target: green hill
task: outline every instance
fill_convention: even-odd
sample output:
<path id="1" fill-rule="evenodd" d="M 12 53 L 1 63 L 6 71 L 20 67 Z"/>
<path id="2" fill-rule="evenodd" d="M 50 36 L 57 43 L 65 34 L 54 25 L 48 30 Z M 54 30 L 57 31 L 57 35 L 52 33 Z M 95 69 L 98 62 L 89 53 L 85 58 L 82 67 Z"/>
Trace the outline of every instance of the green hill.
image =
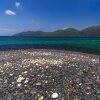
<path id="1" fill-rule="evenodd" d="M 100 38 L 100 26 L 94 26 L 87 28 L 81 31 L 81 33 L 85 36 L 99 36 Z"/>
<path id="2" fill-rule="evenodd" d="M 57 36 L 55 35 L 62 36 L 81 36 L 80 32 L 77 30 L 73 28 L 69 28 L 64 30 L 59 30 L 55 31 L 50 34 L 52 36 Z"/>
<path id="3" fill-rule="evenodd" d="M 18 33 L 13 36 L 95 36 L 100 37 L 100 26 L 93 26 L 88 28 L 87 28 L 79 31 L 79 30 L 72 28 L 70 28 L 62 30 L 58 30 L 51 32 L 35 31 L 30 31 Z"/>

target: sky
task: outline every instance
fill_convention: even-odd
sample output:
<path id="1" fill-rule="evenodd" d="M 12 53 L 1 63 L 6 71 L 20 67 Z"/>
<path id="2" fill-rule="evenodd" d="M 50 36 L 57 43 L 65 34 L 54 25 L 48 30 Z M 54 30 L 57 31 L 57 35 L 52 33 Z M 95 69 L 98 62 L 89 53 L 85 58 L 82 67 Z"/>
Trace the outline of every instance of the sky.
<path id="1" fill-rule="evenodd" d="M 79 30 L 88 27 L 96 25 L 100 25 L 100 0 L 0 0 L 0 35 L 11 35 L 24 31 L 34 31 L 38 30 L 47 31 L 53 31 L 58 29 L 62 29 L 69 28 L 69 27 L 79 29 Z"/>

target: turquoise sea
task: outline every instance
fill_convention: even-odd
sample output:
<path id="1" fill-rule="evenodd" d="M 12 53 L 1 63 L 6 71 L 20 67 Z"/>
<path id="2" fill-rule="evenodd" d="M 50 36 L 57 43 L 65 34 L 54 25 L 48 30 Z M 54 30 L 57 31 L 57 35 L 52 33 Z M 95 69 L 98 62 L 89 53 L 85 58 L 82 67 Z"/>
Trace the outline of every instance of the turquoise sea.
<path id="1" fill-rule="evenodd" d="M 26 37 L 22 36 L 24 37 L 20 36 L 22 37 L 19 36 L 15 37 L 17 36 L 13 36 L 9 37 L 11 36 L 2 37 L 1 35 L 0 40 L 0 50 L 4 50 L 17 49 L 23 49 L 36 48 L 37 50 L 37 48 L 41 49 L 39 48 L 46 49 L 61 49 L 74 51 L 78 51 L 91 53 L 100 54 L 100 37 L 30 37 L 26 36 L 28 37 L 24 36 Z"/>

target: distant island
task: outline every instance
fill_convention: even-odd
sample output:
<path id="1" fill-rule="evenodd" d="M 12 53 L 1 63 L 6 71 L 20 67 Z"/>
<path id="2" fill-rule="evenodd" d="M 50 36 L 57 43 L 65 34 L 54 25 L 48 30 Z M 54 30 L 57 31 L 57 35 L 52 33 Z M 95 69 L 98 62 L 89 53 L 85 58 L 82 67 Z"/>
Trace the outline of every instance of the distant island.
<path id="1" fill-rule="evenodd" d="M 100 24 L 99 26 L 95 26 L 89 27 L 85 29 L 81 30 L 73 29 L 75 28 L 62 29 L 51 32 L 36 31 L 30 31 L 18 33 L 13 36 L 91 36 L 100 37 Z"/>

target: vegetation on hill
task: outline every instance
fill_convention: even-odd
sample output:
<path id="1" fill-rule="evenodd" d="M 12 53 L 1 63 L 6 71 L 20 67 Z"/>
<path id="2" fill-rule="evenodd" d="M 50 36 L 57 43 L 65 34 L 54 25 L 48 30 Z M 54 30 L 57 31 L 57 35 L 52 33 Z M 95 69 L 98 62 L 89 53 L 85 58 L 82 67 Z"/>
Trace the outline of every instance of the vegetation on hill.
<path id="1" fill-rule="evenodd" d="M 100 36 L 100 26 L 93 26 L 88 28 L 87 28 L 81 31 L 81 33 L 85 36 Z"/>
<path id="2" fill-rule="evenodd" d="M 72 28 L 65 29 L 61 30 L 57 30 L 52 32 L 48 32 L 38 31 L 30 31 L 18 33 L 13 36 L 99 36 L 100 38 L 100 26 L 93 26 L 88 28 L 87 28 L 80 31 L 76 29 Z"/>

